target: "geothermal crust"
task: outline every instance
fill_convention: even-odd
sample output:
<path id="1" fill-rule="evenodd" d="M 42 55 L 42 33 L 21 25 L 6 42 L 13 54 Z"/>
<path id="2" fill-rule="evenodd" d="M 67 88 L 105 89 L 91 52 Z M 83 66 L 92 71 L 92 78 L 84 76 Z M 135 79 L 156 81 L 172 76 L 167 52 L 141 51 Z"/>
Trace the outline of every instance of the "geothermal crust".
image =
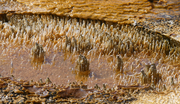
<path id="1" fill-rule="evenodd" d="M 179 96 L 179 59 L 180 55 L 179 40 L 179 10 L 180 1 L 176 0 L 168 1 L 162 0 L 151 2 L 144 0 L 139 1 L 137 0 L 117 2 L 118 1 L 56 1 L 52 2 L 46 1 L 30 1 L 20 0 L 18 1 L 1 1 L 0 12 L 0 70 L 3 77 L 0 78 L 1 99 L 2 103 L 19 103 L 23 102 L 28 103 L 96 103 L 137 103 L 141 102 L 171 103 L 175 103 L 179 102 L 177 96 Z M 44 83 L 42 79 L 46 79 Z"/>

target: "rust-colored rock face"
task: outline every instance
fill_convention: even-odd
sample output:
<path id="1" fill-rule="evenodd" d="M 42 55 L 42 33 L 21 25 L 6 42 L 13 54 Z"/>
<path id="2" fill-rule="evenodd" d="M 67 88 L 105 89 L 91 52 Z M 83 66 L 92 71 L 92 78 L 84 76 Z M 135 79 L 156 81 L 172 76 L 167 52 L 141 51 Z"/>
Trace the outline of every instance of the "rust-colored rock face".
<path id="1" fill-rule="evenodd" d="M 1 4 L 2 4 L 0 11 L 0 13 L 9 13 L 8 15 L 15 13 L 21 14 L 25 13 L 36 14 L 54 14 L 60 16 L 65 16 L 75 18 L 80 18 L 96 20 L 100 20 L 122 24 L 131 24 L 135 25 L 142 26 L 152 31 L 160 32 L 162 34 L 168 36 L 179 41 L 179 33 L 180 35 L 179 28 L 179 23 L 180 5 L 180 1 L 178 0 L 169 0 L 171 1 L 165 0 L 57 0 L 53 1 L 43 0 L 30 0 L 32 1 L 26 0 L 20 0 L 10 1 L 2 0 Z"/>
<path id="2" fill-rule="evenodd" d="M 180 7 L 180 0 L 174 0 L 169 1 L 165 0 L 90 0 L 53 0 L 55 1 L 41 0 L 32 1 L 24 0 L 15 0 L 10 1 L 2 0 L 0 3 L 0 74 L 3 76 L 0 79 L 1 98 L 2 103 L 19 103 L 23 102 L 28 103 L 71 103 L 75 102 L 80 103 L 127 103 L 131 102 L 136 103 L 150 101 L 149 99 L 152 98 L 151 102 L 166 103 L 166 102 L 173 103 L 170 97 L 177 98 L 173 94 L 179 95 L 179 81 L 180 75 L 179 71 L 180 65 L 180 45 L 179 41 L 180 27 L 179 21 Z M 162 96 L 156 99 L 155 96 Z M 4 77 L 6 76 L 13 76 L 11 77 Z"/>
<path id="3" fill-rule="evenodd" d="M 146 18 L 150 16 L 159 14 L 163 13 L 168 14 L 173 14 L 177 11 L 178 13 L 179 9 L 179 6 L 180 2 L 177 0 L 165 1 L 167 0 L 158 1 L 154 0 L 154 3 L 150 2 L 147 0 L 56 0 L 52 1 L 44 0 L 30 0 L 32 1 L 26 0 L 16 0 L 19 2 L 28 5 L 26 6 L 31 6 L 35 9 L 32 9 L 26 12 L 43 13 L 49 13 L 66 16 L 81 18 L 88 19 L 95 19 L 108 21 L 115 22 L 132 23 L 136 17 L 137 19 L 146 17 Z M 37 8 L 42 8 L 39 10 L 35 8 Z M 44 8 L 44 11 L 40 10 Z M 167 12 L 168 10 L 173 12 Z"/>

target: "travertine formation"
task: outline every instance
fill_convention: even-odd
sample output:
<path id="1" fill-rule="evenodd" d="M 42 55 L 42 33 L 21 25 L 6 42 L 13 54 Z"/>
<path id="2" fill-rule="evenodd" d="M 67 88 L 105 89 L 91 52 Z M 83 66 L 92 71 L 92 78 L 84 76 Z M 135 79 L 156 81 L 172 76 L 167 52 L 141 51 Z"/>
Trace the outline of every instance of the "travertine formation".
<path id="1" fill-rule="evenodd" d="M 123 60 L 118 56 L 115 58 L 117 59 L 116 62 L 116 69 L 115 67 L 116 72 L 120 72 L 122 75 L 123 71 Z"/>
<path id="2" fill-rule="evenodd" d="M 85 56 L 82 56 L 81 53 L 78 57 L 77 61 L 76 59 L 76 63 L 75 67 L 76 69 L 74 73 L 76 74 L 76 77 L 78 81 L 86 81 L 89 76 L 90 72 L 89 66 L 89 62 Z"/>
<path id="3" fill-rule="evenodd" d="M 87 60 L 85 56 L 79 55 L 79 56 L 76 62 L 76 69 L 77 67 L 78 71 L 82 72 L 91 70 L 89 68 L 89 61 Z"/>
<path id="4" fill-rule="evenodd" d="M 114 81 L 121 85 L 132 86 L 139 84 L 147 84 L 151 85 L 154 90 L 164 91 L 165 87 L 169 89 L 179 83 L 178 81 L 179 77 L 177 72 L 179 61 L 179 43 L 164 36 L 157 32 L 153 32 L 145 29 L 141 27 L 130 25 L 123 25 L 107 23 L 102 21 L 88 20 L 73 18 L 64 17 L 60 17 L 52 15 L 27 15 L 12 15 L 8 22 L 1 21 L 1 31 L 0 29 L 1 37 L 0 35 L 2 46 L 2 56 L 8 50 L 12 49 L 11 45 L 15 47 L 18 46 L 28 46 L 33 47 L 32 49 L 24 48 L 24 50 L 30 50 L 29 53 L 33 60 L 41 60 L 40 63 L 44 62 L 45 52 L 46 51 L 47 56 L 53 53 L 63 52 L 66 60 L 69 56 L 72 60 L 77 60 L 76 65 L 73 66 L 78 70 L 72 70 L 75 75 L 75 79 L 79 82 L 85 82 L 89 80 L 95 81 L 99 76 L 91 70 L 91 72 L 89 68 L 94 59 L 92 58 L 97 57 L 99 67 L 101 67 L 101 58 L 107 58 L 107 60 L 110 64 L 108 65 L 115 68 L 116 72 L 119 71 L 119 73 L 109 75 Z M 148 63 L 158 63 L 157 68 L 153 65 L 149 66 L 147 65 L 145 70 L 141 72 L 139 71 Z M 52 57 L 52 62 L 58 62 L 55 58 L 56 55 Z M 43 71 L 43 68 L 47 63 L 41 64 L 41 68 Z M 175 78 L 173 81 L 168 77 Z M 51 67 L 48 67 L 48 71 L 52 69 Z M 169 72 L 171 66 L 173 70 Z M 47 79 L 47 83 L 51 83 Z M 97 89 L 101 89 L 98 85 Z M 105 70 L 102 74 L 107 72 Z M 61 68 L 57 70 L 61 71 Z M 66 70 L 71 70 L 67 68 Z M 108 71 L 112 69 L 107 69 Z M 10 52 L 13 54 L 13 51 Z M 29 60 L 28 58 L 25 60 Z M 88 59 L 92 61 L 88 61 Z M 176 73 L 175 75 L 172 73 Z M 10 46 L 7 48 L 5 47 Z"/>
<path id="5" fill-rule="evenodd" d="M 85 53 L 90 55 L 91 54 L 90 50 L 94 51 L 98 54 L 105 55 L 112 55 L 116 56 L 118 54 L 129 57 L 143 51 L 148 50 L 147 54 L 150 54 L 152 52 L 156 52 L 157 54 L 161 54 L 165 57 L 170 55 L 169 59 L 177 63 L 179 59 L 179 47 L 176 47 L 180 44 L 174 40 L 171 40 L 167 37 L 160 34 L 156 32 L 149 31 L 141 27 L 134 26 L 130 25 L 109 24 L 105 22 L 98 21 L 92 20 L 75 19 L 61 17 L 50 15 L 13 15 L 10 19 L 9 24 L 0 22 L 0 26 L 2 27 L 1 32 L 2 35 L 0 36 L 2 40 L 8 39 L 16 44 L 33 44 L 30 42 L 38 42 L 43 45 L 44 45 L 50 41 L 53 41 L 56 45 L 56 49 L 62 49 L 66 52 L 76 52 L 81 54 Z M 41 56 L 43 60 L 44 52 L 42 49 Z"/>
<path id="6" fill-rule="evenodd" d="M 179 10 L 180 4 L 179 0 L 166 1 L 166 0 L 153 1 L 147 0 L 132 0 L 126 1 L 122 0 L 104 1 L 91 0 L 71 1 L 72 0 L 61 1 L 57 0 L 53 1 L 34 1 L 18 0 L 8 1 L 0 1 L 0 72 L 8 76 L 11 67 L 11 73 L 17 77 L 26 73 L 28 78 L 40 77 L 39 81 L 30 81 L 16 80 L 13 76 L 0 78 L 1 98 L 2 103 L 38 103 L 42 102 L 47 103 L 124 103 L 138 99 L 137 97 L 142 98 L 141 94 L 151 93 L 152 94 L 164 94 L 175 89 L 178 90 L 179 80 L 180 80 L 179 71 L 180 66 L 179 63 L 180 58 L 179 37 L 179 16 L 176 14 L 180 14 Z M 78 82 L 69 83 L 67 87 L 62 86 L 57 86 L 52 82 L 56 79 L 59 84 L 65 84 L 74 80 Z M 40 65 L 42 70 L 35 73 L 32 72 L 34 67 Z M 94 89 L 90 89 L 82 83 L 86 83 L 94 87 Z M 47 77 L 44 83 L 40 75 Z M 31 61 L 32 65 L 29 64 Z M 16 73 L 19 69 L 20 71 Z"/>
<path id="7" fill-rule="evenodd" d="M 145 84 L 156 85 L 159 81 L 161 78 L 161 74 L 157 72 L 157 70 L 155 64 L 150 64 L 152 65 L 146 65 L 144 70 L 141 70 L 141 78 L 140 76 L 141 80 L 141 84 Z"/>
<path id="8" fill-rule="evenodd" d="M 180 1 L 178 0 L 170 0 L 172 1 L 164 0 L 152 0 L 153 2 L 148 1 L 150 0 L 127 0 L 129 1 L 121 0 L 99 0 L 101 1 L 93 0 L 83 0 L 79 1 L 69 0 L 57 0 L 51 1 L 43 0 L 16 0 L 12 1 L 8 0 L 2 0 L 0 3 L 2 6 L 0 10 L 0 14 L 8 13 L 8 15 L 11 15 L 15 13 L 18 14 L 50 14 L 54 14 L 60 16 L 65 16 L 75 18 L 81 18 L 95 20 L 101 20 L 111 22 L 115 22 L 120 24 L 124 24 L 125 23 L 135 25 L 142 26 L 153 31 L 159 32 L 163 35 L 169 36 L 172 34 L 178 35 L 174 37 L 171 38 L 178 40 L 179 40 L 179 27 Z M 6 18 L 6 22 L 9 19 L 4 16 L 4 15 L 2 16 Z"/>
<path id="9" fill-rule="evenodd" d="M 36 42 L 34 47 L 32 47 L 31 52 L 31 59 L 33 60 L 31 60 L 33 64 L 42 64 L 44 61 L 45 55 L 45 51 L 44 51 L 42 46 L 37 43 Z"/>

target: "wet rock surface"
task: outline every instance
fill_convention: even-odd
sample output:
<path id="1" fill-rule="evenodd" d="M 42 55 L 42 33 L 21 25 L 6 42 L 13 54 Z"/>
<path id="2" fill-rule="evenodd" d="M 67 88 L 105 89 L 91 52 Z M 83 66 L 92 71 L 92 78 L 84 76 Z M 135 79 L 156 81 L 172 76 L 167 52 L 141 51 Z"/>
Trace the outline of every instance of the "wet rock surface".
<path id="1" fill-rule="evenodd" d="M 5 77 L 1 78 L 1 97 L 2 103 L 25 103 L 74 103 L 137 103 L 141 102 L 175 103 L 179 94 L 179 80 L 180 76 L 179 69 L 179 55 L 180 51 L 179 46 L 179 0 L 173 0 L 169 1 L 163 0 L 140 0 L 124 1 L 120 2 L 115 1 L 93 1 L 95 0 L 83 1 L 37 1 L 13 0 L 15 1 L 1 0 L 0 5 L 0 71 L 2 75 L 7 76 L 13 75 L 10 77 Z M 159 98 L 154 96 L 162 96 Z M 46 79 L 45 82 L 41 79 Z"/>
<path id="2" fill-rule="evenodd" d="M 147 85 L 143 86 L 138 85 L 126 86 L 119 85 L 114 88 L 107 88 L 105 89 L 101 88 L 95 89 L 97 88 L 91 89 L 90 89 L 85 85 L 81 83 L 80 85 L 76 82 L 71 83 L 67 86 L 60 85 L 56 85 L 50 82 L 50 83 L 41 82 L 41 81 L 36 82 L 32 81 L 18 80 L 12 76 L 13 77 L 1 77 L 0 80 L 0 89 L 1 93 L 0 95 L 1 103 L 129 103 L 132 101 L 137 100 L 136 96 L 143 92 L 144 93 L 148 91 L 154 91 L 153 88 Z M 154 93 L 156 92 L 151 92 Z"/>

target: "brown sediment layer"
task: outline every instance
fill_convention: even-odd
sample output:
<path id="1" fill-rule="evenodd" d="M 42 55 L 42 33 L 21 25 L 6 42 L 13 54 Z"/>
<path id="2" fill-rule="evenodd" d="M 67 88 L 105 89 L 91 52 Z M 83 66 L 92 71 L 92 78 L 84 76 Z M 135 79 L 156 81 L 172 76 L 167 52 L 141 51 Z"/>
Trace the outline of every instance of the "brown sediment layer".
<path id="1" fill-rule="evenodd" d="M 167 102 L 167 100 L 163 100 L 168 98 L 169 103 L 170 102 L 177 101 L 176 99 L 172 99 L 174 100 L 172 101 L 171 96 L 178 97 L 173 95 L 174 93 L 167 90 L 165 91 L 167 92 L 158 92 L 153 90 L 153 88 L 147 85 L 142 86 L 138 85 L 127 86 L 119 85 L 112 89 L 106 88 L 106 85 L 103 86 L 103 88 L 93 89 L 89 89 L 86 84 L 85 86 L 82 82 L 81 84 L 74 82 L 66 86 L 60 85 L 62 86 L 58 86 L 48 81 L 44 82 L 43 82 L 41 78 L 40 80 L 35 82 L 36 81 L 30 80 L 32 81 L 21 80 L 17 80 L 14 76 L 8 77 L 2 77 L 1 75 L 0 82 L 0 97 L 1 95 L 0 102 L 3 103 L 129 103 L 133 101 L 135 101 L 132 103 L 138 103 L 139 101 L 144 102 L 146 96 L 147 97 L 153 98 L 151 100 L 152 103 L 152 100 L 156 100 L 158 102 Z M 177 92 L 179 92 L 179 88 L 175 87 Z M 159 96 L 159 97 L 155 99 L 154 96 Z M 98 85 L 95 86 L 98 87 Z M 136 100 L 139 99 L 141 100 Z"/>
<path id="2" fill-rule="evenodd" d="M 9 1 L 1 2 L 3 8 L 1 12 L 0 25 L 0 45 L 1 49 L 0 58 L 0 66 L 1 74 L 8 75 L 12 74 L 18 78 L 30 80 L 35 80 L 48 78 L 46 84 L 51 82 L 49 78 L 56 84 L 66 84 L 73 81 L 84 82 L 90 86 L 99 90 L 102 85 L 105 89 L 117 86 L 117 90 L 136 90 L 138 93 L 138 88 L 143 88 L 139 86 L 147 86 L 144 88 L 159 92 L 166 90 L 171 90 L 179 84 L 179 44 L 177 37 L 179 27 L 178 16 L 174 18 L 164 18 L 166 19 L 158 23 L 158 17 L 163 17 L 162 14 L 156 15 L 154 20 L 152 20 L 156 10 L 160 13 L 168 8 L 170 12 L 164 14 L 167 16 L 173 16 L 178 14 L 178 9 L 179 1 L 173 0 L 172 2 L 160 1 L 151 3 L 147 1 L 131 1 L 118 3 L 115 5 L 115 1 L 111 2 L 114 7 L 107 9 L 109 1 L 100 1 L 105 3 L 101 5 L 99 1 L 94 1 L 101 9 L 89 11 L 89 8 L 94 8 L 88 0 L 87 2 L 71 1 L 73 3 L 61 1 L 64 6 L 59 6 L 60 2 L 57 1 L 55 5 L 50 5 L 55 3 L 56 2 L 38 1 L 42 4 L 50 4 L 47 6 L 41 6 L 35 1 L 31 1 L 32 6 L 23 1 L 20 3 L 16 1 Z M 121 102 L 126 100 L 121 98 L 118 100 L 117 96 L 124 95 L 124 92 L 113 95 L 107 99 L 103 98 L 109 101 L 117 101 Z M 105 92 L 101 91 L 94 96 L 98 98 L 98 101 L 102 101 L 98 97 L 103 97 Z M 110 10 L 116 7 L 116 6 L 125 8 L 126 9 L 119 8 L 114 9 L 116 15 L 109 11 Z M 83 54 L 84 59 L 77 61 L 79 54 Z M 79 88 L 79 86 L 75 83 L 69 88 Z M 157 26 L 150 24 L 150 21 L 153 21 L 159 25 Z M 95 17 L 97 12 L 102 12 L 102 15 Z M 42 93 L 47 94 L 43 97 L 48 97 L 48 90 Z M 41 60 L 40 66 L 37 62 L 32 60 Z M 23 92 L 17 89 L 14 93 L 21 93 Z M 71 94 L 66 96 L 67 98 L 76 96 Z M 135 18 L 137 14 L 144 17 Z M 138 12 L 133 5 L 138 6 Z M 165 25 L 166 30 L 165 31 L 161 25 Z M 130 101 L 134 99 L 127 95 Z M 72 10 L 68 10 L 67 3 Z M 6 87 L 6 84 L 2 84 L 2 88 Z M 14 10 L 13 10 L 15 6 L 20 6 Z M 172 30 L 168 28 L 170 26 L 174 28 Z M 169 8 L 170 4 L 174 7 Z M 30 6 L 26 8 L 25 4 Z M 30 65 L 35 62 L 36 65 Z M 121 9 L 124 11 L 119 13 Z M 78 90 L 74 90 L 71 92 L 75 92 Z M 91 99 L 92 95 L 88 95 Z M 7 6 L 12 7 L 8 9 Z M 74 18 L 79 16 L 81 18 Z M 39 70 L 32 70 L 34 69 L 41 69 Z M 55 11 L 56 8 L 59 12 Z M 146 11 L 140 11 L 141 9 Z M 103 12 L 102 10 L 108 10 Z M 176 13 L 172 15 L 175 11 Z M 150 65 L 153 67 L 148 67 Z M 62 98 L 58 96 L 57 98 Z M 87 86 L 82 87 L 86 88 Z"/>
<path id="3" fill-rule="evenodd" d="M 65 86 L 61 85 L 62 86 L 58 86 L 48 81 L 44 82 L 41 80 L 35 82 L 35 81 L 31 80 L 31 81 L 21 80 L 17 80 L 14 76 L 10 77 L 2 77 L 1 75 L 0 82 L 0 92 L 1 90 L 0 97 L 1 103 L 128 103 L 137 99 L 136 95 L 140 95 L 149 91 L 153 90 L 153 88 L 149 86 L 142 86 L 138 85 L 130 86 L 123 86 L 119 85 L 115 88 L 109 89 L 110 88 L 101 89 L 103 88 L 95 89 L 91 89 L 87 88 L 87 85 L 75 83 L 75 82 L 69 84 L 69 85 Z M 151 92 L 151 94 L 156 94 L 155 92 Z M 167 93 L 162 93 L 160 94 L 164 95 Z M 106 85 L 103 86 L 106 87 Z"/>

